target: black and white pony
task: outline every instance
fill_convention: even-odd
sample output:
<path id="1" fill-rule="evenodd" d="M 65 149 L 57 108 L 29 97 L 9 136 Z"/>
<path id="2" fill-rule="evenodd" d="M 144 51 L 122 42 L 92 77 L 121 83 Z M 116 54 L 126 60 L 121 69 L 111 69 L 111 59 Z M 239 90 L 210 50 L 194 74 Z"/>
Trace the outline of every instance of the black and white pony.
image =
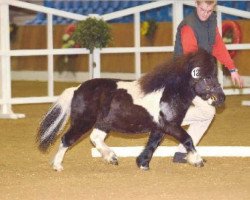
<path id="1" fill-rule="evenodd" d="M 154 152 L 166 134 L 173 136 L 176 140 L 183 144 L 187 151 L 187 161 L 191 164 L 197 166 L 203 166 L 203 161 L 196 151 L 191 138 L 181 126 L 182 121 L 196 94 L 205 100 L 210 100 L 211 105 L 218 106 L 224 103 L 225 96 L 217 78 L 217 67 L 214 57 L 204 50 L 199 51 L 174 59 L 155 68 L 152 72 L 148 73 L 138 80 L 134 81 L 130 81 L 110 79 L 93 79 L 82 83 L 79 87 L 69 88 L 64 91 L 42 120 L 38 132 L 37 138 L 40 150 L 45 151 L 52 145 L 65 125 L 68 119 L 70 119 L 70 126 L 61 139 L 61 143 L 53 161 L 53 168 L 58 171 L 63 170 L 62 162 L 67 149 L 77 142 L 84 134 L 93 128 L 90 138 L 93 144 L 100 152 L 105 160 L 112 164 L 118 164 L 117 156 L 104 142 L 107 135 L 112 131 L 134 134 L 139 133 L 150 133 L 148 141 L 145 148 L 136 161 L 138 166 L 142 169 L 148 169 L 150 161 Z"/>

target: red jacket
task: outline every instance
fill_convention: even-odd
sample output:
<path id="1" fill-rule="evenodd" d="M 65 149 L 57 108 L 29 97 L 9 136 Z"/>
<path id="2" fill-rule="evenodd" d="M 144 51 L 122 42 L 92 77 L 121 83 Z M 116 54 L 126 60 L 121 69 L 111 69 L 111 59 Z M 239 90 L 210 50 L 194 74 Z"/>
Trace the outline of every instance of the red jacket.
<path id="1" fill-rule="evenodd" d="M 234 63 L 229 54 L 224 43 L 220 34 L 219 33 L 218 28 L 216 28 L 216 33 L 215 44 L 213 45 L 212 54 L 223 64 L 229 69 L 233 69 L 236 68 Z M 198 47 L 196 38 L 194 33 L 191 27 L 187 25 L 184 25 L 181 30 L 181 41 L 183 49 L 184 54 L 198 50 Z"/>

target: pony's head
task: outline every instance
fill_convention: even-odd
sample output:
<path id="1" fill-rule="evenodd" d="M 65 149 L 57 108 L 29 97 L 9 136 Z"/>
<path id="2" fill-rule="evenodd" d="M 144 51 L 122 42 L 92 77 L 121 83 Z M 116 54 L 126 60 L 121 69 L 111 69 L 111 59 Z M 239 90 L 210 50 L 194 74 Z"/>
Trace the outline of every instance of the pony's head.
<path id="1" fill-rule="evenodd" d="M 199 96 L 203 99 L 205 100 L 209 100 L 210 104 L 214 105 L 215 106 L 219 106 L 223 104 L 225 100 L 225 95 L 222 88 L 221 87 L 217 77 L 217 68 L 216 59 L 210 54 L 207 51 L 200 49 L 198 51 L 189 55 L 188 64 L 188 72 L 190 75 L 190 83 L 193 87 L 195 94 Z"/>

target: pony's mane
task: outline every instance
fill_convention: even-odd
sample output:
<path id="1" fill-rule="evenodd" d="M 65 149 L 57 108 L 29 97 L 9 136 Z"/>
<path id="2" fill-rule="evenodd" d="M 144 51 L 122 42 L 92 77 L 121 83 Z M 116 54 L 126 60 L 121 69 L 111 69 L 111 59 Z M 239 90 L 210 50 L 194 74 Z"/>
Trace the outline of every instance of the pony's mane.
<path id="1" fill-rule="evenodd" d="M 167 61 L 157 66 L 150 72 L 141 77 L 138 81 L 139 81 L 141 88 L 144 94 L 150 93 L 158 90 L 164 87 L 168 87 L 172 90 L 178 90 L 182 88 L 189 83 L 190 78 L 192 78 L 191 74 L 191 70 L 196 67 L 200 67 L 201 71 L 200 73 L 203 77 L 209 74 L 213 73 L 214 64 L 214 60 L 213 56 L 203 49 L 199 49 L 198 51 L 174 58 Z"/>

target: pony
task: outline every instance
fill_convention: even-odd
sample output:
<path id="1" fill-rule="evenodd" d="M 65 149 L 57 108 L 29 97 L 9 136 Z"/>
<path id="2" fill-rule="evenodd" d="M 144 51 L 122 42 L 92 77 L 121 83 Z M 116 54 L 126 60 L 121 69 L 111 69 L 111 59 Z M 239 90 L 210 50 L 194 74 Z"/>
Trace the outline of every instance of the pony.
<path id="1" fill-rule="evenodd" d="M 187 162 L 195 166 L 203 167 L 203 160 L 196 150 L 192 140 L 188 134 L 181 126 L 182 121 L 195 96 L 199 96 L 214 106 L 219 106 L 223 104 L 225 99 L 225 95 L 218 81 L 217 74 L 217 67 L 215 58 L 204 50 L 200 49 L 196 52 L 174 58 L 154 68 L 152 71 L 147 73 L 137 80 L 126 80 L 97 78 L 85 81 L 77 87 L 67 88 L 60 96 L 41 121 L 38 129 L 37 138 L 38 147 L 42 152 L 46 152 L 54 143 L 65 126 L 67 121 L 70 121 L 68 129 L 61 138 L 61 142 L 53 161 L 53 166 L 54 170 L 59 171 L 63 170 L 62 162 L 65 154 L 69 147 L 71 147 L 85 134 L 92 129 L 90 136 L 91 141 L 101 154 L 104 159 L 109 163 L 117 165 L 118 159 L 114 152 L 104 143 L 106 136 L 112 131 L 130 134 L 143 133 L 149 133 L 149 138 L 145 148 L 136 160 L 138 167 L 144 170 L 149 169 L 149 163 L 154 152 L 166 134 L 171 136 L 184 145 L 187 151 Z"/>

